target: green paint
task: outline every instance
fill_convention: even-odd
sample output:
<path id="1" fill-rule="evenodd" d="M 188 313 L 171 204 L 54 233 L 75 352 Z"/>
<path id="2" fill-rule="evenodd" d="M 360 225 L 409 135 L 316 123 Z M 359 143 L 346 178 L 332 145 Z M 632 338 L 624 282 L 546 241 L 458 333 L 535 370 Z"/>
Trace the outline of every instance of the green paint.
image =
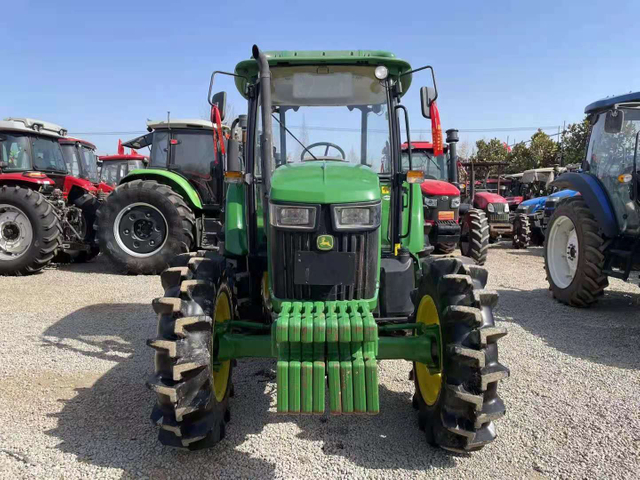
<path id="1" fill-rule="evenodd" d="M 128 175 L 123 178 L 120 183 L 121 184 L 140 179 L 147 180 L 155 180 L 162 184 L 168 185 L 175 191 L 181 195 L 190 204 L 191 208 L 202 209 L 202 202 L 197 192 L 186 179 L 178 174 L 165 169 L 151 169 L 139 169 L 131 171 Z"/>
<path id="2" fill-rule="evenodd" d="M 404 205 L 402 219 L 402 234 L 406 234 L 408 230 L 409 220 L 412 224 L 409 232 L 409 236 L 401 239 L 401 245 L 406 248 L 412 253 L 416 254 L 424 250 L 425 246 L 424 241 L 424 213 L 422 199 L 422 195 L 419 184 L 412 184 L 404 183 L 403 188 L 405 192 L 403 196 L 403 203 Z M 390 227 L 390 201 L 391 189 L 390 184 L 381 184 L 382 209 L 381 232 L 382 247 L 387 251 L 391 250 L 389 229 Z M 411 193 L 413 202 L 409 202 L 409 192 Z"/>
<path id="3" fill-rule="evenodd" d="M 270 67 L 305 65 L 369 65 L 374 66 L 383 65 L 387 67 L 391 76 L 396 77 L 401 73 L 411 71 L 411 65 L 407 62 L 395 57 L 394 53 L 378 50 L 343 50 L 339 51 L 265 51 Z M 239 62 L 236 66 L 235 73 L 243 77 L 235 79 L 237 89 L 246 99 L 246 90 L 247 84 L 253 84 L 257 83 L 258 71 L 257 63 L 253 58 Z M 401 78 L 403 94 L 409 89 L 412 79 L 412 75 L 407 75 Z"/>
<path id="4" fill-rule="evenodd" d="M 335 161 L 310 161 L 302 163 L 284 165 L 275 170 L 272 177 L 271 200 L 277 202 L 333 204 L 375 201 L 380 199 L 380 192 L 378 175 L 367 166 Z"/>
<path id="5" fill-rule="evenodd" d="M 245 184 L 228 184 L 225 202 L 225 219 L 224 223 L 225 241 L 225 252 L 238 256 L 242 256 L 248 254 L 247 237 L 247 231 L 245 217 Z"/>

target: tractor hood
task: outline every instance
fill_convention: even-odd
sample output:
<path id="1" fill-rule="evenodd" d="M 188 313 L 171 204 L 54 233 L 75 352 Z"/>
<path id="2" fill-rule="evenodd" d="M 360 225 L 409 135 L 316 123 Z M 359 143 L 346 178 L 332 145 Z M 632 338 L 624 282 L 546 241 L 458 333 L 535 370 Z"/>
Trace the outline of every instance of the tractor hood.
<path id="1" fill-rule="evenodd" d="M 534 198 L 521 202 L 520 205 L 522 207 L 527 207 L 535 205 L 537 206 L 540 205 L 544 205 L 548 197 L 544 196 L 545 197 L 540 197 Z"/>
<path id="2" fill-rule="evenodd" d="M 483 209 L 487 208 L 487 205 L 491 203 L 494 204 L 502 204 L 507 203 L 505 198 L 497 194 L 489 192 L 476 192 L 474 199 L 474 203 L 477 208 Z"/>
<path id="3" fill-rule="evenodd" d="M 307 162 L 283 165 L 274 171 L 271 181 L 271 200 L 278 202 L 329 204 L 363 202 L 380 200 L 380 189 L 378 176 L 367 166 L 334 161 L 307 161 Z"/>
<path id="4" fill-rule="evenodd" d="M 460 191 L 455 186 L 450 183 L 443 181 L 430 179 L 426 179 L 421 185 L 421 190 L 423 195 L 432 196 L 460 196 Z"/>

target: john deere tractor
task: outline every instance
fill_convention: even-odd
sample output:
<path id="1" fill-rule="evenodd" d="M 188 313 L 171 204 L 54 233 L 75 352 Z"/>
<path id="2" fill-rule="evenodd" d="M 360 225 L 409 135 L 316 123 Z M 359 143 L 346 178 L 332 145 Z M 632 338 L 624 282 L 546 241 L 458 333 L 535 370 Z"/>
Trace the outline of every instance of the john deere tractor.
<path id="1" fill-rule="evenodd" d="M 137 149 L 150 146 L 151 151 L 149 166 L 131 171 L 120 181 L 119 185 L 108 197 L 104 205 L 98 210 L 97 229 L 101 250 L 124 271 L 135 274 L 150 274 L 159 273 L 167 267 L 169 260 L 177 254 L 197 249 L 217 249 L 220 240 L 223 200 L 223 153 L 226 140 L 221 125 L 219 135 L 214 136 L 214 125 L 208 121 L 195 119 L 148 122 L 147 126 L 149 133 L 122 145 Z M 215 101 L 224 103 L 224 98 Z"/>
<path id="2" fill-rule="evenodd" d="M 224 249 L 179 254 L 160 278 L 166 294 L 152 303 L 158 315 L 158 336 L 148 342 L 155 351 L 155 372 L 148 384 L 158 398 L 152 413 L 162 444 L 192 450 L 210 447 L 222 439 L 229 427 L 233 372 L 238 358 L 267 357 L 276 360 L 277 411 L 284 414 L 323 414 L 326 401 L 332 414 L 377 414 L 380 410 L 378 359 L 403 359 L 412 363 L 418 425 L 429 443 L 449 450 L 466 452 L 480 449 L 496 437 L 494 421 L 506 411 L 497 393 L 498 382 L 509 374 L 498 360 L 497 340 L 507 331 L 494 325 L 493 309 L 498 295 L 486 289 L 487 271 L 458 259 L 424 256 L 422 173 L 412 169 L 411 153 L 406 171 L 402 166 L 400 127 L 410 133 L 408 109 L 400 103 L 416 71 L 408 63 L 384 51 L 284 51 L 263 53 L 254 45 L 252 58 L 238 63 L 233 74 L 238 90 L 248 101 L 246 142 L 240 147 L 230 138 L 226 178 Z M 435 88 L 421 88 L 422 113 L 427 117 L 438 94 Z"/>
<path id="3" fill-rule="evenodd" d="M 565 173 L 553 182 L 553 186 L 573 190 L 580 194 L 559 200 L 549 221 L 545 243 L 545 263 L 548 280 L 555 299 L 578 308 L 592 305 L 603 293 L 608 284 L 608 276 L 628 280 L 631 272 L 640 270 L 640 175 L 638 164 L 638 154 L 640 131 L 640 92 L 606 98 L 588 105 L 585 110 L 591 125 L 586 157 L 582 165 L 582 173 Z"/>

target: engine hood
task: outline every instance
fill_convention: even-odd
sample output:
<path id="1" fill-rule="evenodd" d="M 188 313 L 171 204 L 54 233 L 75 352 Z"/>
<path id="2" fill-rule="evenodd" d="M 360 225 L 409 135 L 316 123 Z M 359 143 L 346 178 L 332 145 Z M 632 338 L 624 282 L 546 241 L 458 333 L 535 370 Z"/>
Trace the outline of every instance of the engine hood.
<path id="1" fill-rule="evenodd" d="M 345 162 L 325 161 L 310 161 L 301 163 L 283 165 L 274 171 L 271 181 L 271 200 L 278 202 L 308 203 L 325 204 L 365 202 L 380 200 L 380 189 L 378 176 L 368 166 L 350 164 Z"/>
<path id="2" fill-rule="evenodd" d="M 540 197 L 534 198 L 521 202 L 520 205 L 521 206 L 527 207 L 535 205 L 543 205 L 546 201 L 548 197 L 544 196 L 546 197 Z"/>
<path id="3" fill-rule="evenodd" d="M 474 198 L 474 204 L 477 208 L 484 209 L 491 203 L 499 203 L 506 204 L 507 202 L 505 198 L 497 194 L 489 192 L 476 192 Z"/>
<path id="4" fill-rule="evenodd" d="M 421 185 L 421 190 L 423 195 L 434 196 L 441 196 L 445 195 L 450 196 L 459 196 L 460 192 L 458 188 L 451 184 L 440 180 L 426 179 Z"/>
<path id="5" fill-rule="evenodd" d="M 579 193 L 573 190 L 561 190 L 550 195 L 549 198 L 564 198 L 573 196 Z"/>

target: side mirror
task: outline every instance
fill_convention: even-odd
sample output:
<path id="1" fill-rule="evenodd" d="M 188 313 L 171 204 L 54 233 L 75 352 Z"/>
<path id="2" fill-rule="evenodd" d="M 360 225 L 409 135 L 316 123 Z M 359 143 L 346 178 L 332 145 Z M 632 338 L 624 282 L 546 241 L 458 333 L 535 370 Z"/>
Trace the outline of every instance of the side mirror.
<path id="1" fill-rule="evenodd" d="M 222 122 L 224 119 L 226 108 L 226 101 L 227 93 L 223 91 L 215 94 L 211 99 L 211 105 L 217 105 L 220 112 L 221 120 Z"/>
<path id="2" fill-rule="evenodd" d="M 622 127 L 624 120 L 624 110 L 614 110 L 607 112 L 605 119 L 604 131 L 607 133 L 614 134 L 622 132 Z"/>
<path id="3" fill-rule="evenodd" d="M 436 97 L 436 93 L 434 88 L 424 86 L 420 91 L 422 114 L 424 118 L 431 119 L 430 111 L 430 107 Z"/>

